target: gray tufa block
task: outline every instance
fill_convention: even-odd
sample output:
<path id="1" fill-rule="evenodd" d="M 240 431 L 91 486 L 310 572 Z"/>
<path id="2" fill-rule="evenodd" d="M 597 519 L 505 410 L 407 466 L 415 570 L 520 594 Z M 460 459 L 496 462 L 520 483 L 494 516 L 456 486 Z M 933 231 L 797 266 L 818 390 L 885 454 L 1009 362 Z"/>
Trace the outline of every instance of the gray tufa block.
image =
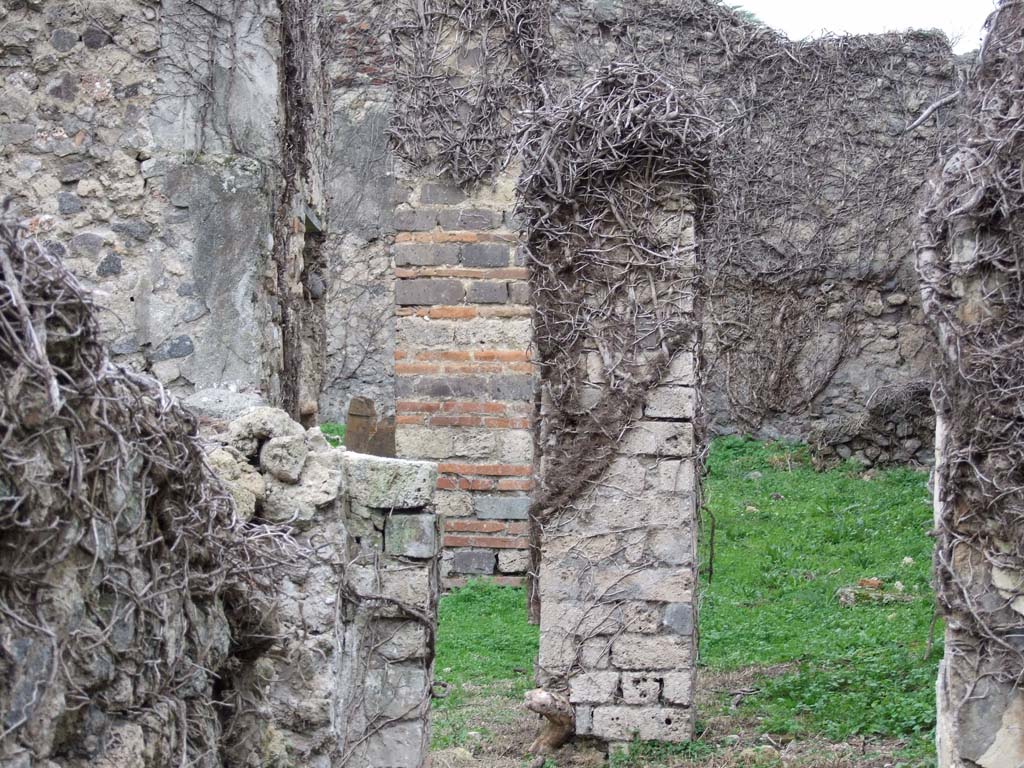
<path id="1" fill-rule="evenodd" d="M 388 517 L 385 529 L 385 553 L 393 555 L 418 559 L 429 559 L 437 555 L 438 539 L 436 527 L 436 516 L 429 514 L 393 514 Z"/>
<path id="2" fill-rule="evenodd" d="M 665 609 L 663 620 L 663 625 L 665 629 L 680 635 L 692 635 L 694 630 L 694 618 L 692 605 L 687 603 L 677 603 L 673 604 L 669 604 Z"/>
<path id="3" fill-rule="evenodd" d="M 490 575 L 494 573 L 496 562 L 496 554 L 494 550 L 476 549 L 456 549 L 452 551 L 452 556 L 451 573 L 474 575 Z"/>
<path id="4" fill-rule="evenodd" d="M 473 498 L 474 512 L 479 519 L 517 520 L 528 520 L 528 512 L 531 501 L 529 496 L 521 496 L 477 495 Z"/>
<path id="5" fill-rule="evenodd" d="M 387 510 L 394 509 L 417 509 L 429 505 L 433 498 L 437 477 L 437 465 L 431 462 L 413 461 L 372 456 L 347 451 L 344 455 L 346 488 L 351 499 L 368 507 Z"/>

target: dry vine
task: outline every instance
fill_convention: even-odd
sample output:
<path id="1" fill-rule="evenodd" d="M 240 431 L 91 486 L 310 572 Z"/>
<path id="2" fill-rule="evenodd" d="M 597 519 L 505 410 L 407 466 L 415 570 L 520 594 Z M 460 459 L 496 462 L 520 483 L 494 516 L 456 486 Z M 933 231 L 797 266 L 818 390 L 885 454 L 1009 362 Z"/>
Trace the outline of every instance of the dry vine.
<path id="1" fill-rule="evenodd" d="M 1024 170 L 1024 10 L 1019 2 L 1005 1 L 993 15 L 978 68 L 964 95 L 965 115 L 956 147 L 934 177 L 934 188 L 924 211 L 918 261 L 927 312 L 938 332 L 941 354 L 934 400 L 941 419 L 936 485 L 939 506 L 936 554 L 936 588 L 947 619 L 946 684 L 941 696 L 953 696 L 958 718 L 973 697 L 995 696 L 993 685 L 1007 690 L 1022 685 L 1024 666 L 1021 575 L 1024 571 L 1024 420 L 1020 417 L 1024 384 Z"/>
<path id="2" fill-rule="evenodd" d="M 391 132 L 397 153 L 415 166 L 431 166 L 463 185 L 476 182 L 506 167 L 515 136 L 514 121 L 518 111 L 535 104 L 548 55 L 547 3 L 530 0 L 424 0 L 407 6 L 392 27 L 395 96 Z"/>
<path id="3" fill-rule="evenodd" d="M 675 354 L 692 342 L 697 331 L 693 310 L 698 278 L 692 240 L 685 235 L 695 215 L 703 219 L 708 202 L 709 154 L 715 127 L 694 100 L 659 74 L 635 64 L 614 64 L 562 101 L 551 103 L 534 112 L 521 140 L 524 170 L 519 189 L 519 212 L 525 227 L 524 247 L 533 291 L 535 340 L 539 361 L 541 422 L 545 432 L 539 436 L 535 460 L 544 462 L 543 480 L 531 505 L 534 532 L 570 505 L 608 466 L 623 435 L 650 390 L 662 381 Z"/>
<path id="4" fill-rule="evenodd" d="M 702 247 L 706 263 L 708 384 L 728 400 L 733 418 L 753 430 L 777 414 L 805 414 L 843 364 L 874 338 L 865 302 L 870 293 L 909 284 L 914 234 L 913 201 L 952 124 L 951 110 L 936 109 L 920 129 L 906 132 L 922 107 L 956 89 L 955 63 L 946 40 L 935 32 L 825 38 L 792 43 L 770 28 L 749 21 L 725 6 L 702 0 L 640 0 L 606 21 L 593 21 L 587 5 L 569 3 L 562 15 L 583 20 L 574 39 L 562 42 L 558 58 L 570 72 L 592 70 L 613 42 L 621 59 L 639 58 L 678 80 L 703 86 L 710 114 L 722 127 L 715 151 L 715 219 L 706 222 Z"/>
<path id="5" fill-rule="evenodd" d="M 272 570 L 285 539 L 274 529 L 242 523 L 235 515 L 233 503 L 205 463 L 194 420 L 153 380 L 111 363 L 101 342 L 94 303 L 64 266 L 12 223 L 0 223 L 0 557 L 0 661 L 8 670 L 0 695 L 3 712 L 2 746 L 6 754 L 39 749 L 61 755 L 62 739 L 94 731 L 101 736 L 109 717 L 137 723 L 159 735 L 151 743 L 163 764 L 215 766 L 223 720 L 232 716 L 218 704 L 215 688 L 235 657 L 266 646 L 271 635 Z"/>

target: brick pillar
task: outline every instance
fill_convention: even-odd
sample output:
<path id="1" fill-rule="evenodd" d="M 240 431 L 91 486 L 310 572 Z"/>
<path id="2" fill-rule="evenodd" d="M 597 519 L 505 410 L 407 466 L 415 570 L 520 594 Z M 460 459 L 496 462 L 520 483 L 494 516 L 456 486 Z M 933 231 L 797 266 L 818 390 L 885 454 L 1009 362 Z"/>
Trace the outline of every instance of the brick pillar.
<path id="1" fill-rule="evenodd" d="M 396 446 L 398 457 L 439 461 L 437 508 L 443 519 L 445 552 L 442 568 L 446 586 L 460 585 L 470 576 L 491 576 L 506 584 L 519 584 L 528 567 L 527 513 L 532 485 L 532 440 L 530 427 L 535 371 L 531 359 L 532 328 L 526 269 L 516 260 L 515 235 L 510 225 L 515 174 L 510 172 L 484 189 L 468 192 L 432 177 L 413 182 L 408 200 L 396 209 L 394 254 L 397 325 L 396 352 Z"/>

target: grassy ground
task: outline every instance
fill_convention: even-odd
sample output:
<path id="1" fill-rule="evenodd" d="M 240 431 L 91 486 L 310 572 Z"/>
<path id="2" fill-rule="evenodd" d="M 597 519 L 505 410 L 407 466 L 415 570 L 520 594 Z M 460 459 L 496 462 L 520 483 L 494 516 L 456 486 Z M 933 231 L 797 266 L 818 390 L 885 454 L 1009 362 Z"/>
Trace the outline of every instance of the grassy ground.
<path id="1" fill-rule="evenodd" d="M 908 469 L 864 473 L 850 464 L 822 474 L 814 471 L 800 448 L 724 437 L 712 445 L 705 487 L 707 510 L 702 551 L 704 588 L 700 615 L 701 649 L 698 707 L 698 742 L 680 746 L 640 744 L 610 759 L 611 766 L 800 766 L 804 768 L 926 766 L 932 763 L 931 730 L 934 725 L 934 680 L 941 647 L 926 655 L 933 604 L 929 586 L 930 510 L 925 473 Z M 523 591 L 476 583 L 442 599 L 436 676 L 453 684 L 450 696 L 436 704 L 434 723 L 437 766 L 519 767 L 536 724 L 519 706 L 522 692 L 530 686 L 532 661 L 537 649 L 537 630 L 526 623 Z M 555 757 L 546 768 L 601 766 L 605 757 L 584 742 Z M 707 577 L 713 517 L 715 555 L 710 581 Z M 854 604 L 845 606 L 837 595 L 845 593 Z"/>
<path id="2" fill-rule="evenodd" d="M 337 447 L 342 445 L 344 440 L 346 425 L 338 423 L 326 422 L 320 425 L 321 431 L 327 440 L 332 446 Z"/>

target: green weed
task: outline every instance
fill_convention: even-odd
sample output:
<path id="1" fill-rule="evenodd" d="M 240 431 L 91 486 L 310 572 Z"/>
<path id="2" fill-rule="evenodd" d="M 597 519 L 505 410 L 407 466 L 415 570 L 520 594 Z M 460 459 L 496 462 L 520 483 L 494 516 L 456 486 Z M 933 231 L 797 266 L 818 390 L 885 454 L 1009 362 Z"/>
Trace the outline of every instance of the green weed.
<path id="1" fill-rule="evenodd" d="M 676 757 L 692 760 L 708 758 L 716 752 L 715 746 L 701 741 L 673 744 L 649 741 L 633 741 L 623 750 L 610 753 L 609 768 L 657 768 Z"/>
<path id="2" fill-rule="evenodd" d="M 486 700 L 491 710 L 485 719 L 513 717 L 520 704 L 509 699 L 521 699 L 524 692 L 532 686 L 533 665 L 539 642 L 539 629 L 526 621 L 526 597 L 524 589 L 497 586 L 484 580 L 472 580 L 464 587 L 441 598 L 439 609 L 439 624 L 436 647 L 435 678 L 449 684 L 448 696 L 435 701 L 433 726 L 435 747 L 442 748 L 464 744 L 469 730 L 467 722 L 470 717 L 481 713 L 471 711 L 468 702 L 472 699 L 476 709 Z"/>
<path id="3" fill-rule="evenodd" d="M 779 733 L 819 733 L 836 740 L 859 734 L 892 736 L 925 735 L 934 727 L 934 683 L 940 648 L 924 659 L 934 602 L 930 586 L 931 512 L 925 472 L 897 468 L 865 478 L 859 466 L 848 464 L 823 474 L 812 470 L 804 447 L 727 437 L 714 441 L 709 457 L 705 491 L 708 512 L 702 537 L 704 588 L 700 619 L 702 664 L 721 669 L 799 661 L 799 671 L 764 682 L 759 694 L 747 700 L 747 709 L 764 718 L 764 730 Z M 841 605 L 836 594 L 840 587 L 857 584 L 862 578 L 879 578 L 902 602 Z M 715 520 L 715 558 L 712 582 L 707 583 L 711 514 Z"/>
<path id="4" fill-rule="evenodd" d="M 346 426 L 345 424 L 327 422 L 320 425 L 321 432 L 324 434 L 326 440 L 334 447 L 338 447 L 342 445 L 344 441 Z"/>

